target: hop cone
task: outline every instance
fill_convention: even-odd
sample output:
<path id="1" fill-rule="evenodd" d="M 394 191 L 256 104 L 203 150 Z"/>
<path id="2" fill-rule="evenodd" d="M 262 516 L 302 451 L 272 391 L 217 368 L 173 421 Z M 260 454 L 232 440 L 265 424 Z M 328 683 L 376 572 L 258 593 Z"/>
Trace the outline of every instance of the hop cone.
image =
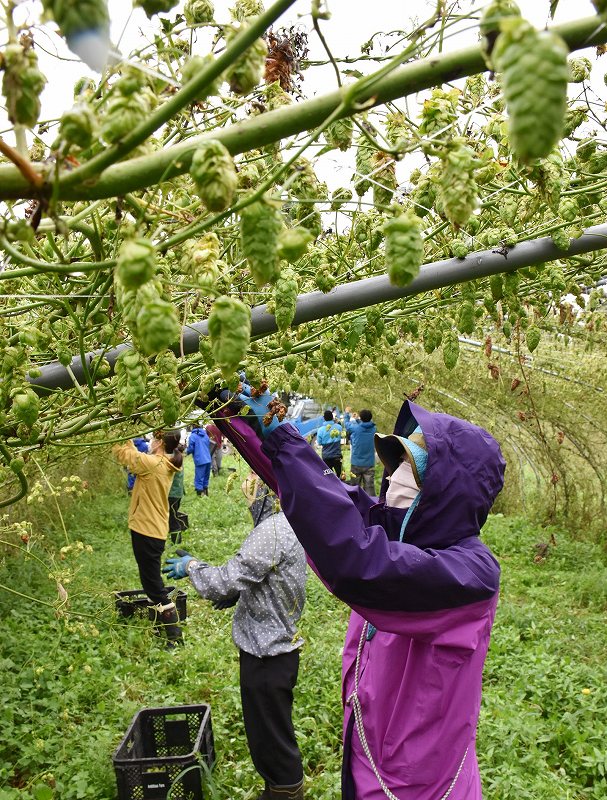
<path id="1" fill-rule="evenodd" d="M 247 17 L 256 16 L 264 12 L 264 4 L 258 0 L 236 0 L 235 6 L 229 10 L 234 20 L 243 21 L 247 19 Z"/>
<path id="2" fill-rule="evenodd" d="M 478 202 L 477 185 L 473 175 L 477 162 L 474 152 L 460 139 L 455 139 L 448 149 L 443 162 L 443 168 L 439 185 L 439 199 L 442 204 L 445 215 L 456 227 L 464 226 Z"/>
<path id="3" fill-rule="evenodd" d="M 61 33 L 65 38 L 69 48 L 80 57 L 92 69 L 99 71 L 105 66 L 109 47 L 109 39 L 110 19 L 106 0 L 42 0 L 43 7 L 46 15 L 54 19 L 58 26 Z"/>
<path id="4" fill-rule="evenodd" d="M 459 356 L 459 340 L 457 334 L 454 330 L 451 329 L 445 332 L 442 345 L 443 361 L 446 367 L 451 370 L 456 366 Z"/>
<path id="5" fill-rule="evenodd" d="M 267 53 L 267 45 L 263 39 L 257 39 L 227 70 L 225 76 L 232 92 L 239 95 L 245 95 L 252 91 L 260 82 L 263 75 Z M 230 28 L 227 37 L 227 44 L 233 38 L 236 32 Z"/>
<path id="6" fill-rule="evenodd" d="M 125 350 L 119 356 L 115 364 L 115 371 L 117 380 L 116 391 L 116 400 L 121 413 L 130 416 L 142 400 L 145 394 L 147 371 L 145 362 L 136 350 Z"/>
<path id="7" fill-rule="evenodd" d="M 275 305 L 275 315 L 277 326 L 280 331 L 284 331 L 288 329 L 295 315 L 298 290 L 298 283 L 297 276 L 294 270 L 290 268 L 282 269 L 280 276 L 275 285 L 274 295 Z"/>
<path id="8" fill-rule="evenodd" d="M 251 320 L 249 307 L 236 298 L 221 295 L 214 303 L 209 317 L 208 328 L 213 355 L 224 376 L 229 377 L 238 367 L 245 357 L 250 343 L 250 334 Z"/>
<path id="9" fill-rule="evenodd" d="M 178 0 L 135 0 L 135 4 L 143 8 L 148 18 L 151 18 L 154 14 L 167 13 L 176 5 Z"/>
<path id="10" fill-rule="evenodd" d="M 198 146 L 192 160 L 190 173 L 196 185 L 198 193 L 209 210 L 216 212 L 222 211 L 230 206 L 238 182 L 236 170 L 231 156 L 226 148 L 220 141 L 211 139 L 203 142 Z"/>
<path id="11" fill-rule="evenodd" d="M 79 103 L 63 115 L 60 122 L 60 136 L 66 143 L 83 148 L 87 148 L 92 143 L 97 127 L 97 122 L 92 107 L 84 103 Z"/>
<path id="12" fill-rule="evenodd" d="M 177 380 L 172 376 L 167 376 L 158 384 L 158 395 L 163 418 L 163 424 L 169 427 L 173 426 L 180 416 L 181 408 L 179 388 Z"/>
<path id="13" fill-rule="evenodd" d="M 345 152 L 349 149 L 352 143 L 353 129 L 353 123 L 351 118 L 347 117 L 346 118 L 337 120 L 328 126 L 324 133 L 325 139 L 330 146 Z"/>
<path id="14" fill-rule="evenodd" d="M 355 190 L 360 198 L 367 192 L 371 185 L 371 183 L 365 176 L 372 172 L 373 166 L 373 154 L 375 150 L 365 137 L 361 135 L 358 137 L 357 144 L 355 166 L 356 173 L 353 177 Z"/>
<path id="15" fill-rule="evenodd" d="M 518 159 L 524 163 L 547 156 L 562 136 L 567 105 L 567 85 L 569 74 L 567 61 L 568 49 L 564 41 L 557 34 L 547 31 L 539 32 L 523 19 L 513 18 L 502 23 L 503 31 L 497 39 L 493 54 L 494 66 L 502 75 L 503 90 L 509 115 L 509 136 L 512 147 Z"/>
<path id="16" fill-rule="evenodd" d="M 277 253 L 279 258 L 289 261 L 290 263 L 294 263 L 305 254 L 309 243 L 313 240 L 314 236 L 307 228 L 301 227 L 294 228 L 286 228 L 281 231 L 278 240 L 278 248 Z"/>
<path id="17" fill-rule="evenodd" d="M 146 117 L 149 113 L 150 107 L 147 97 L 143 94 L 136 93 L 129 96 L 117 94 L 111 99 L 102 120 L 101 133 L 103 140 L 111 144 L 118 142 L 134 130 Z"/>
<path id="18" fill-rule="evenodd" d="M 2 91 L 6 99 L 6 103 L 9 120 L 14 124 L 20 124 L 30 128 L 35 126 L 38 120 L 41 106 L 39 96 L 46 83 L 46 77 L 39 71 L 37 57 L 33 49 L 26 49 L 19 44 L 9 44 L 3 52 L 3 61 L 4 73 L 2 83 Z"/>
<path id="19" fill-rule="evenodd" d="M 158 298 L 144 303 L 137 316 L 137 336 L 142 351 L 147 355 L 152 355 L 162 351 L 178 340 L 181 330 L 175 307 L 169 302 Z"/>
<path id="20" fill-rule="evenodd" d="M 391 283 L 397 286 L 405 286 L 418 274 L 423 258 L 423 243 L 420 231 L 421 221 L 412 211 L 407 211 L 387 221 L 384 226 L 385 240 L 385 262 Z"/>
<path id="21" fill-rule="evenodd" d="M 279 261 L 277 253 L 278 237 L 282 227 L 282 221 L 280 213 L 275 207 L 267 203 L 258 201 L 245 208 L 241 212 L 240 228 L 243 253 L 247 259 L 251 274 L 258 288 L 262 287 L 267 282 L 274 283 L 279 275 Z"/>
<path id="22" fill-rule="evenodd" d="M 122 244 L 118 256 L 115 275 L 118 282 L 126 289 L 135 289 L 152 279 L 156 273 L 155 254 L 155 248 L 152 242 L 146 239 L 140 238 L 126 241 Z"/>
<path id="23" fill-rule="evenodd" d="M 191 26 L 210 23 L 214 21 L 214 7 L 211 0 L 187 0 L 184 9 L 184 13 L 187 25 Z"/>
<path id="24" fill-rule="evenodd" d="M 380 207 L 389 205 L 392 199 L 396 186 L 395 164 L 393 158 L 389 155 L 380 151 L 375 151 L 372 161 L 373 165 L 372 171 L 373 175 L 373 199 L 375 207 Z"/>

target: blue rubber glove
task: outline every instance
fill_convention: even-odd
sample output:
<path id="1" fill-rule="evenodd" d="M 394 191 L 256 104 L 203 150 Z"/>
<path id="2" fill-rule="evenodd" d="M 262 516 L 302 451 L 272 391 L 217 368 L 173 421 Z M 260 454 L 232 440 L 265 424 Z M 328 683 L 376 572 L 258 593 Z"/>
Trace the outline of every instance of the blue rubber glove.
<path id="1" fill-rule="evenodd" d="M 166 559 L 166 565 L 162 568 L 162 572 L 170 579 L 181 579 L 187 577 L 187 566 L 191 561 L 196 560 L 193 556 L 186 551 L 177 548 L 176 552 L 179 556 L 175 557 L 170 557 Z"/>
<path id="2" fill-rule="evenodd" d="M 241 393 L 238 395 L 238 399 L 245 403 L 258 418 L 263 437 L 268 435 L 280 425 L 287 421 L 280 422 L 275 415 L 268 426 L 264 424 L 263 419 L 268 412 L 268 406 L 271 401 L 277 398 L 276 394 L 272 393 L 268 390 L 258 397 L 251 397 L 251 386 L 244 382 Z"/>

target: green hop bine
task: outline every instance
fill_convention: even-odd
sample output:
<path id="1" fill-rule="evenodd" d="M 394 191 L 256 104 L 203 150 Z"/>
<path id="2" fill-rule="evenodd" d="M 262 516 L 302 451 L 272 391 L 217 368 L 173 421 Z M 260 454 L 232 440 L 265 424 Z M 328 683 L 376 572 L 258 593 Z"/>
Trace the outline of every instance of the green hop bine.
<path id="1" fill-rule="evenodd" d="M 509 135 L 512 148 L 518 159 L 524 163 L 548 156 L 563 134 L 565 116 L 567 105 L 567 87 L 569 72 L 567 60 L 568 50 L 566 43 L 555 33 L 548 31 L 539 32 L 524 20 L 513 17 L 501 21 L 502 32 L 497 39 L 493 53 L 493 64 L 500 74 L 509 117 Z"/>
<path id="2" fill-rule="evenodd" d="M 217 212 L 223 211 L 230 206 L 238 181 L 236 170 L 231 156 L 226 147 L 218 140 L 210 139 L 199 144 L 193 156 L 190 171 L 200 197 L 210 211 Z"/>
<path id="3" fill-rule="evenodd" d="M 263 201 L 258 201 L 243 209 L 240 213 L 240 225 L 242 248 L 248 263 L 251 274 L 258 288 L 269 282 L 274 283 L 277 279 L 280 271 L 278 253 L 277 255 L 278 238 L 283 226 L 281 214 L 273 205 Z"/>
<path id="4" fill-rule="evenodd" d="M 208 325 L 209 336 L 213 355 L 225 378 L 229 377 L 238 367 L 245 357 L 250 343 L 251 319 L 250 308 L 236 297 L 220 296 L 214 303 L 209 316 Z"/>
<path id="5" fill-rule="evenodd" d="M 137 316 L 137 337 L 142 351 L 147 355 L 152 355 L 162 351 L 179 340 L 181 329 L 176 310 L 171 302 L 158 298 L 144 303 Z"/>
<path id="6" fill-rule="evenodd" d="M 9 44 L 2 53 L 4 72 L 2 83 L 2 91 L 6 99 L 7 114 L 11 123 L 23 125 L 30 128 L 36 125 L 41 110 L 40 95 L 47 81 L 45 77 L 38 68 L 37 56 L 32 48 L 25 48 L 18 44 Z"/>
<path id="7" fill-rule="evenodd" d="M 465 144 L 465 140 L 457 138 L 449 146 L 443 159 L 443 168 L 440 179 L 438 197 L 443 207 L 444 213 L 451 223 L 458 228 L 466 224 L 471 214 L 478 204 L 477 185 L 474 176 L 474 170 L 479 162 L 472 149 Z"/>
<path id="8" fill-rule="evenodd" d="M 125 241 L 122 245 L 118 255 L 115 276 L 117 281 L 126 289 L 135 289 L 154 278 L 156 270 L 155 248 L 152 242 L 143 238 Z"/>
<path id="9" fill-rule="evenodd" d="M 280 332 L 288 329 L 292 322 L 295 315 L 298 290 L 299 289 L 297 275 L 292 268 L 282 269 L 280 276 L 275 285 L 274 295 L 275 307 L 275 315 L 277 326 Z"/>
<path id="10" fill-rule="evenodd" d="M 387 221 L 384 226 L 385 240 L 385 261 L 390 282 L 397 286 L 406 286 L 418 274 L 423 258 L 423 242 L 420 230 L 422 221 L 411 211 L 407 211 Z"/>
<path id="11" fill-rule="evenodd" d="M 187 0 L 184 9 L 184 14 L 187 25 L 190 26 L 212 23 L 214 20 L 214 8 L 213 3 L 209 0 Z"/>

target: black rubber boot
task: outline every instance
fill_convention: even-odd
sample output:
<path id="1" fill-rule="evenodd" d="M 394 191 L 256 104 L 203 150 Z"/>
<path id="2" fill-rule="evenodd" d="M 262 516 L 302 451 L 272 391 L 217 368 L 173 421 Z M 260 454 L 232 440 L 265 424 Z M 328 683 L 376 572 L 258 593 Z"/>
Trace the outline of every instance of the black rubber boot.
<path id="1" fill-rule="evenodd" d="M 156 612 L 155 623 L 156 627 L 159 632 L 163 630 L 167 637 L 169 648 L 183 643 L 182 630 L 178 623 L 177 609 L 174 603 L 171 602 L 165 605 L 159 605 L 154 607 Z"/>

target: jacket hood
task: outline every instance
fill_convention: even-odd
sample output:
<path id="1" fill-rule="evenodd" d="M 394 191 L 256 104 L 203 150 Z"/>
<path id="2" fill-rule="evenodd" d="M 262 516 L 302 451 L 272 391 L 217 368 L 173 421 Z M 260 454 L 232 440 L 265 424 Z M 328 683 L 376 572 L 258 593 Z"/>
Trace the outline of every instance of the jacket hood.
<path id="1" fill-rule="evenodd" d="M 360 427 L 367 430 L 371 429 L 376 427 L 375 422 L 371 420 L 372 421 L 364 422 L 359 422 Z"/>
<path id="2" fill-rule="evenodd" d="M 404 541 L 422 548 L 446 548 L 465 538 L 478 535 L 496 498 L 503 486 L 505 463 L 498 443 L 487 431 L 464 420 L 441 413 L 433 413 L 409 401 L 404 403 L 397 419 L 394 433 L 407 438 L 419 424 L 426 441 L 428 460 L 420 499 L 406 526 Z M 388 483 L 384 473 L 381 495 L 384 498 Z"/>

